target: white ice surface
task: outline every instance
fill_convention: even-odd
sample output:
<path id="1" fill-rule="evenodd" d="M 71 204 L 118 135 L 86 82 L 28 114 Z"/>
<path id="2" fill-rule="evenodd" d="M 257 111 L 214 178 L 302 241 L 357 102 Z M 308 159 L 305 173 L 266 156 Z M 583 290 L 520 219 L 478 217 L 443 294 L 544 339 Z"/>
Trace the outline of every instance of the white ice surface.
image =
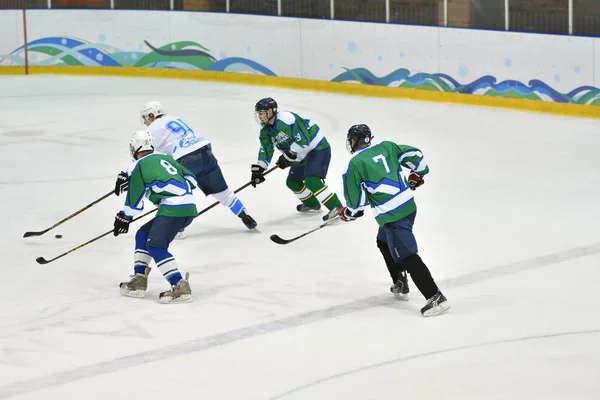
<path id="1" fill-rule="evenodd" d="M 0 195 L 2 298 L 0 309 L 0 399 L 162 399 L 177 395 L 191 399 L 600 399 L 600 304 L 598 293 L 600 250 L 600 121 L 497 109 L 327 94 L 262 87 L 185 81 L 116 78 L 33 76 L 0 78 Z M 268 240 L 274 232 L 286 238 L 320 225 L 320 215 L 296 215 L 296 199 L 285 186 L 285 173 L 275 170 L 260 187 L 242 190 L 240 197 L 259 224 L 260 232 L 249 232 L 228 210 L 218 206 L 192 223 L 186 240 L 174 242 L 171 249 L 183 271 L 190 271 L 195 303 L 171 306 L 157 304 L 156 298 L 168 285 L 154 269 L 145 300 L 121 297 L 116 286 L 132 272 L 133 233 L 115 238 L 111 235 L 49 264 L 37 265 L 36 256 L 51 258 L 110 229 L 123 199 L 113 196 L 42 237 L 22 239 L 23 232 L 43 230 L 112 189 L 117 173 L 129 165 L 128 140 L 140 128 L 138 111 L 146 100 L 161 100 L 167 111 L 180 117 L 211 140 L 228 183 L 234 189 L 246 183 L 259 146 L 252 108 L 258 98 L 274 96 L 282 109 L 289 109 L 316 121 L 325 131 L 334 151 L 327 181 L 341 196 L 341 169 L 347 156 L 344 137 L 351 124 L 369 123 L 376 137 L 422 148 L 432 170 L 416 193 L 419 211 L 415 227 L 420 253 L 453 306 L 447 315 L 429 319 L 419 316 L 424 300 L 412 284 L 410 302 L 396 302 L 389 292 L 389 276 L 375 243 L 376 224 L 371 214 L 353 223 L 328 227 L 285 247 Z M 213 198 L 202 198 L 201 209 L 215 202 Z"/>

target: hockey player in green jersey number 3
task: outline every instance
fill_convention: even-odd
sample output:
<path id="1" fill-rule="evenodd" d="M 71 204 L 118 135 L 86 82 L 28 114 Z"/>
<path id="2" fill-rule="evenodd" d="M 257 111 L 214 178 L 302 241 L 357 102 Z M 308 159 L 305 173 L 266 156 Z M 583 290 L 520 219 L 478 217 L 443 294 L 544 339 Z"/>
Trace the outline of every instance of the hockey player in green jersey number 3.
<path id="1" fill-rule="evenodd" d="M 283 152 L 276 163 L 282 170 L 291 166 L 286 183 L 287 187 L 292 190 L 301 202 L 297 207 L 297 212 L 318 211 L 323 203 L 330 211 L 323 217 L 325 221 L 338 216 L 342 208 L 342 204 L 336 194 L 324 183 L 327 173 L 331 157 L 331 148 L 319 126 L 311 121 L 291 112 L 285 111 L 278 112 L 277 103 L 271 98 L 265 98 L 258 101 L 255 106 L 255 116 L 257 121 L 262 127 L 259 135 L 260 147 L 257 163 L 251 166 L 251 182 L 254 187 L 265 181 L 263 174 L 270 163 L 274 152 L 274 147 Z"/>
<path id="2" fill-rule="evenodd" d="M 420 149 L 387 141 L 371 146 L 372 135 L 368 125 L 353 125 L 348 132 L 346 146 L 352 156 L 348 161 L 343 173 L 344 193 L 347 205 L 341 212 L 341 219 L 348 222 L 363 216 L 365 206 L 369 204 L 380 227 L 377 236 L 377 245 L 381 252 L 394 284 L 390 289 L 394 296 L 403 300 L 408 300 L 408 286 L 406 271 L 410 274 L 414 283 L 427 300 L 426 305 L 420 310 L 423 316 L 432 316 L 440 314 L 451 308 L 448 301 L 438 288 L 428 268 L 417 253 L 418 249 L 412 229 L 416 214 L 416 206 L 413 196 L 413 191 L 424 183 L 423 177 L 429 170 Z M 401 167 L 409 168 L 411 172 L 405 183 Z"/>
<path id="3" fill-rule="evenodd" d="M 139 228 L 135 236 L 134 273 L 130 281 L 120 283 L 120 293 L 126 296 L 140 298 L 144 297 L 150 271 L 149 263 L 153 258 L 159 270 L 171 285 L 171 290 L 160 293 L 159 303 L 185 303 L 193 301 L 187 273 L 185 279 L 181 276 L 174 258 L 168 250 L 168 246 L 172 242 L 179 230 L 188 226 L 197 215 L 196 205 L 192 191 L 197 185 L 194 174 L 174 160 L 171 156 L 154 153 L 154 137 L 147 131 L 137 131 L 130 140 L 130 150 L 134 161 L 128 169 L 127 173 L 129 180 L 125 203 L 121 211 L 115 217 L 113 234 L 117 236 L 128 232 L 130 222 L 134 216 L 142 211 L 144 199 L 147 195 L 150 201 L 158 206 L 157 216 Z"/>

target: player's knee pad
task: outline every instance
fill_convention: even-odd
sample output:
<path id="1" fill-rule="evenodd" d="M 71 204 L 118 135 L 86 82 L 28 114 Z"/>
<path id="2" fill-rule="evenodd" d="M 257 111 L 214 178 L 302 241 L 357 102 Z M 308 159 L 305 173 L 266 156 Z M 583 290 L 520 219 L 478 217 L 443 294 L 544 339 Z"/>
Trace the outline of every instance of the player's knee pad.
<path id="1" fill-rule="evenodd" d="M 404 270 L 405 270 L 412 275 L 421 273 L 427 268 L 418 254 L 414 254 L 404 259 L 399 261 L 399 266 Z"/>
<path id="2" fill-rule="evenodd" d="M 325 185 L 322 179 L 318 177 L 314 176 L 309 176 L 304 179 L 305 186 L 314 193 L 318 191 L 324 187 Z"/>
<path id="3" fill-rule="evenodd" d="M 148 237 L 148 233 L 141 229 L 138 229 L 135 236 L 135 247 L 138 249 L 146 249 L 146 241 Z"/>
<path id="4" fill-rule="evenodd" d="M 223 205 L 229 207 L 236 200 L 236 196 L 235 195 L 231 189 L 227 188 L 227 189 L 223 191 L 218 193 L 214 193 L 213 196 Z"/>
<path id="5" fill-rule="evenodd" d="M 147 246 L 147 250 L 151 256 L 154 260 L 158 267 L 160 267 L 160 263 L 166 260 L 174 259 L 171 253 L 165 248 L 151 246 Z"/>
<path id="6" fill-rule="evenodd" d="M 300 181 L 294 180 L 288 177 L 286 180 L 286 186 L 291 190 L 295 192 L 300 192 L 303 188 L 305 186 L 303 181 Z"/>

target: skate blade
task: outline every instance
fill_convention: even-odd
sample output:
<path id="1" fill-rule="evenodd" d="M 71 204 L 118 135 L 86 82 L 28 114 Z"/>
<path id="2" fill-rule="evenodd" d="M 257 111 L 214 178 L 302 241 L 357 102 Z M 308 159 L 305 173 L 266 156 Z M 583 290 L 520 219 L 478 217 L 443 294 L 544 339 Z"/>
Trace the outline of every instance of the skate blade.
<path id="1" fill-rule="evenodd" d="M 180 304 L 189 303 L 193 302 L 193 299 L 191 295 L 182 295 L 176 298 L 172 298 L 168 296 L 163 297 L 158 300 L 160 304 Z"/>
<path id="2" fill-rule="evenodd" d="M 131 290 L 124 288 L 120 288 L 120 294 L 127 297 L 138 298 L 144 298 L 145 296 L 145 291 L 143 290 Z"/>
<path id="3" fill-rule="evenodd" d="M 432 308 L 428 310 L 423 313 L 423 316 L 427 317 L 436 316 L 441 314 L 445 312 L 451 307 L 449 303 L 446 301 L 437 306 Z"/>
<path id="4" fill-rule="evenodd" d="M 397 293 L 393 293 L 394 297 L 398 300 L 407 301 L 409 300 L 409 295 L 407 294 Z"/>

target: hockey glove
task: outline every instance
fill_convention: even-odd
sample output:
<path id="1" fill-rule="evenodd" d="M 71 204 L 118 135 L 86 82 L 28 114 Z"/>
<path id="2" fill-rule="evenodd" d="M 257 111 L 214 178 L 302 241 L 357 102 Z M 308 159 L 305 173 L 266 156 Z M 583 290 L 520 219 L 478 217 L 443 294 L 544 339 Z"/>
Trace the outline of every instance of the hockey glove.
<path id="1" fill-rule="evenodd" d="M 364 211 L 360 210 L 354 214 L 347 208 L 349 207 L 343 207 L 340 213 L 340 215 L 341 219 L 345 222 L 350 222 L 355 220 L 360 217 L 364 216 Z"/>
<path id="2" fill-rule="evenodd" d="M 118 236 L 120 234 L 125 234 L 127 233 L 129 229 L 129 225 L 132 220 L 132 218 L 127 216 L 122 213 L 124 212 L 118 212 L 115 218 L 113 232 L 114 236 Z"/>
<path id="3" fill-rule="evenodd" d="M 408 178 L 408 186 L 409 186 L 411 190 L 414 190 L 418 187 L 424 184 L 424 180 L 423 180 L 422 176 L 414 172 L 411 172 Z"/>
<path id="4" fill-rule="evenodd" d="M 128 177 L 127 173 L 123 172 L 120 172 L 116 180 L 114 192 L 118 197 L 121 193 L 127 192 L 129 184 Z"/>
<path id="5" fill-rule="evenodd" d="M 276 164 L 282 169 L 285 169 L 289 167 L 295 162 L 297 158 L 297 154 L 291 151 L 285 151 L 279 158 Z"/>
<path id="6" fill-rule="evenodd" d="M 266 169 L 260 166 L 261 165 L 253 164 L 251 167 L 251 184 L 254 188 L 255 187 L 259 184 L 265 181 L 265 179 L 263 175 L 265 170 Z"/>

